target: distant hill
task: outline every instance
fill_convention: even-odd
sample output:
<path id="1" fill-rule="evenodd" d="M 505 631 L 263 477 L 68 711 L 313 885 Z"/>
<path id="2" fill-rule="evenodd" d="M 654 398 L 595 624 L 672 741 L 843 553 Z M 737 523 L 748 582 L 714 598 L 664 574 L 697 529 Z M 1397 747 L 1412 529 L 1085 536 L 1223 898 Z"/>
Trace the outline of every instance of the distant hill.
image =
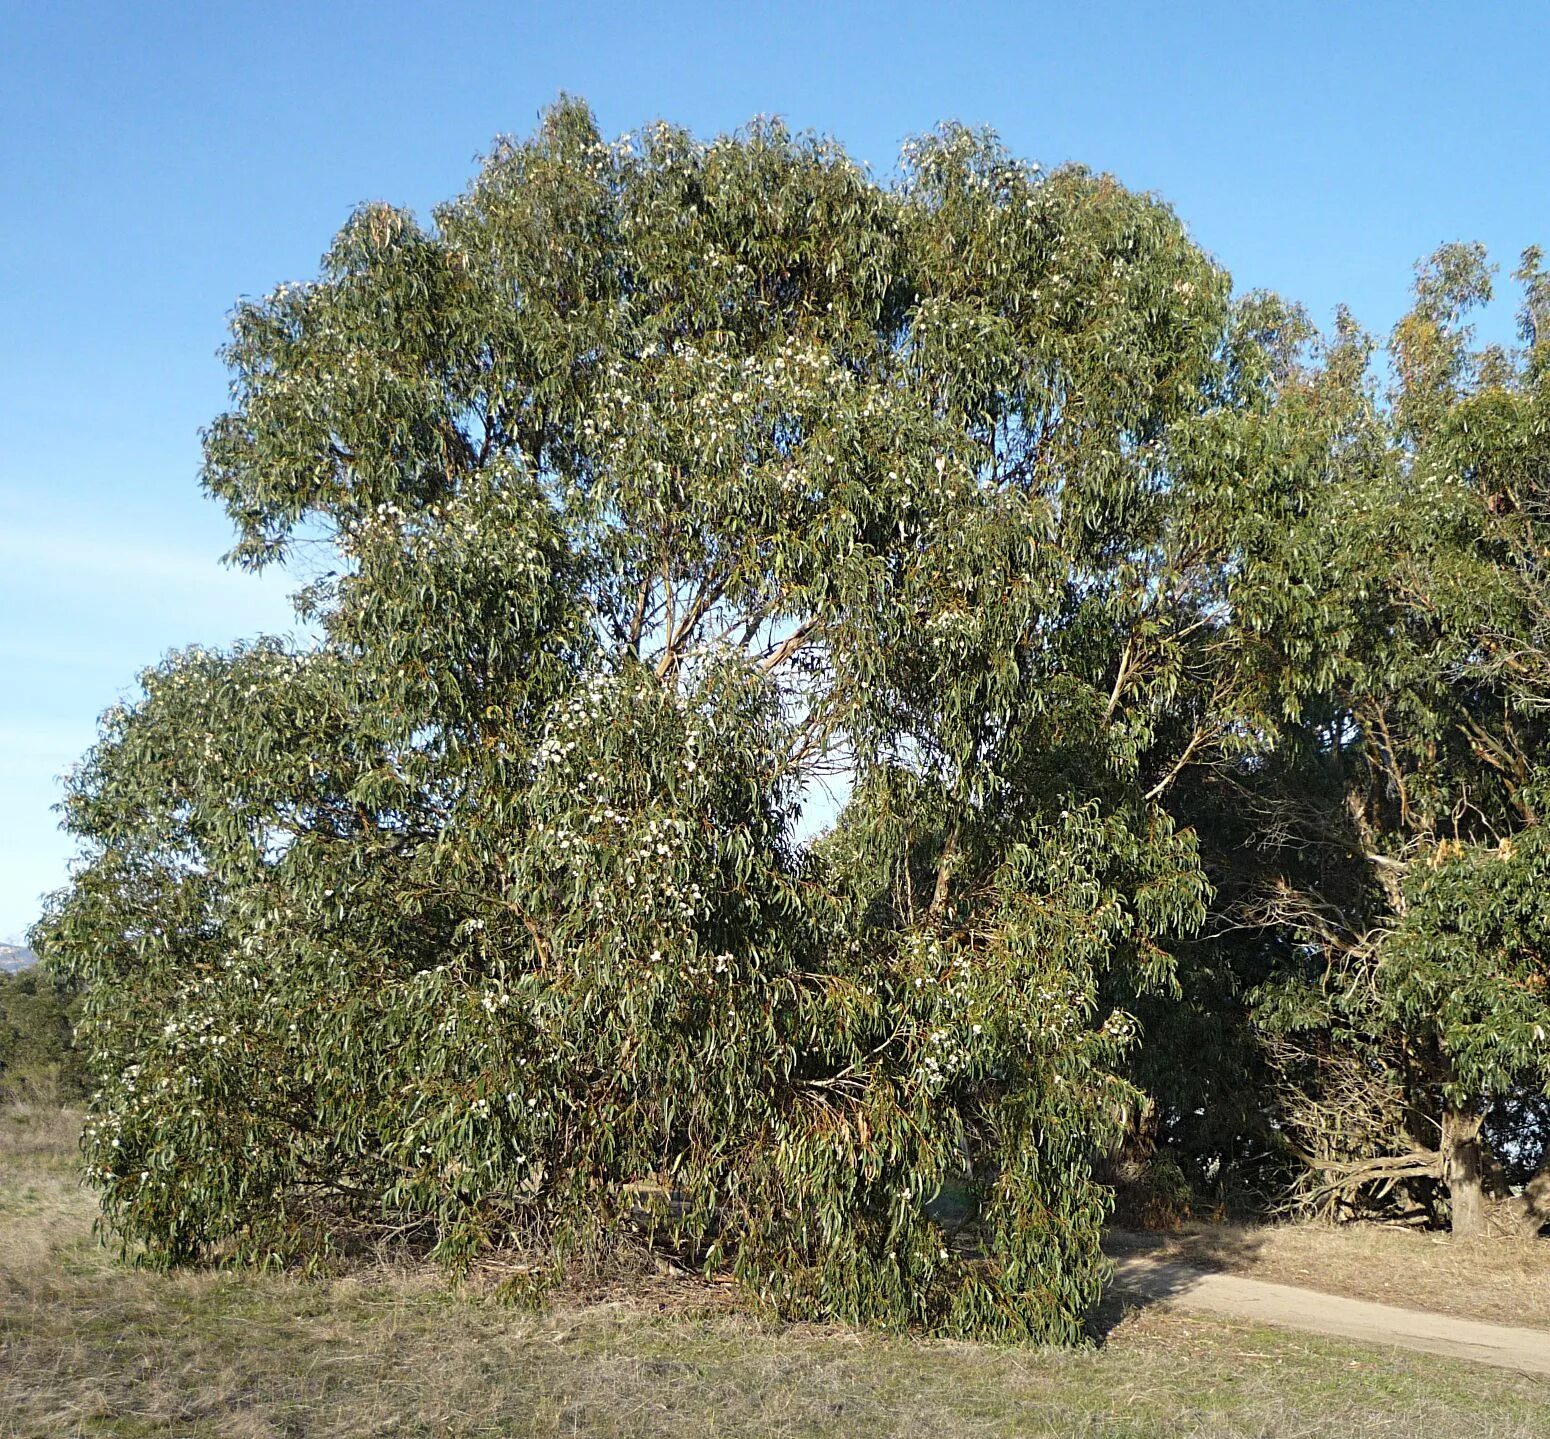
<path id="1" fill-rule="evenodd" d="M 14 973 L 38 963 L 37 956 L 28 948 L 0 943 L 0 973 Z"/>

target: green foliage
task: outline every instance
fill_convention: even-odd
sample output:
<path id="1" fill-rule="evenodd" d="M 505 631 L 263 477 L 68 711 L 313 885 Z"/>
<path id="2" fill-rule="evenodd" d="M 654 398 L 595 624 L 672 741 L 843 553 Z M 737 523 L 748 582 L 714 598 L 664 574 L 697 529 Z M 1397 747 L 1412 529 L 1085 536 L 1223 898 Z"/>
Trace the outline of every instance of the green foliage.
<path id="1" fill-rule="evenodd" d="M 20 972 L 0 974 L 0 1095 L 10 1099 L 41 1099 L 75 1103 L 86 1096 L 86 1076 L 84 1057 L 74 1044 L 74 1030 L 81 1008 L 80 995 L 73 987 L 34 966 Z"/>
<path id="2" fill-rule="evenodd" d="M 1404 920 L 1385 949 L 1380 987 L 1397 1020 L 1413 1033 L 1434 1029 L 1451 1064 L 1447 1083 L 1452 1097 L 1466 1102 L 1479 1095 L 1500 1096 L 1523 1084 L 1550 1093 L 1550 878 L 1550 840 L 1538 824 L 1495 846 L 1446 846 L 1410 880 Z"/>
<path id="3" fill-rule="evenodd" d="M 110 713 L 66 800 L 89 860 L 37 933 L 50 960 L 84 982 L 96 1081 L 87 1157 L 112 1222 L 164 1258 L 291 1256 L 373 1224 L 420 1233 L 454 1264 L 492 1245 L 525 1244 L 558 1263 L 639 1223 L 686 1262 L 730 1271 L 780 1311 L 968 1334 L 1074 1339 L 1102 1280 L 1098 1236 L 1108 1201 L 1091 1168 L 1141 1103 L 1124 1070 L 1136 1036 L 1128 1004 L 1170 982 L 1173 942 L 1201 924 L 1207 893 L 1193 838 L 1158 802 L 1192 756 L 1232 750 L 1237 681 L 1216 681 L 1206 647 L 1227 621 L 1213 588 L 1223 552 L 1199 541 L 1217 477 L 1189 474 L 1188 427 L 1243 399 L 1227 379 L 1228 283 L 1161 204 L 1077 168 L 1046 175 L 952 126 L 907 148 L 901 185 L 880 187 L 833 145 L 765 123 L 706 145 L 667 125 L 605 144 L 584 107 L 562 103 L 529 141 L 504 142 L 429 229 L 383 205 L 353 215 L 312 283 L 283 286 L 233 315 L 234 408 L 207 432 L 205 480 L 237 526 L 236 560 L 257 568 L 321 542 L 335 563 L 300 599 L 325 638 L 296 655 L 272 643 L 168 657 L 131 707 Z M 852 787 L 831 835 L 798 842 L 799 801 L 838 772 Z M 935 1200 L 946 1185 L 967 1198 L 959 1217 Z"/>

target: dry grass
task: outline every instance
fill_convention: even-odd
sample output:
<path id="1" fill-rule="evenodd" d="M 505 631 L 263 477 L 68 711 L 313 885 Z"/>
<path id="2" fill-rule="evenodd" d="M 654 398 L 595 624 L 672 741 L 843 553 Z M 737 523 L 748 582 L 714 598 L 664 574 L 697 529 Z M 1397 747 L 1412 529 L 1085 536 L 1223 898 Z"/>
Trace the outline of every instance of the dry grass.
<path id="1" fill-rule="evenodd" d="M 1509 1324 L 1550 1329 L 1550 1241 L 1505 1239 L 1456 1242 L 1449 1237 L 1375 1225 L 1329 1225 L 1301 1223 L 1266 1226 L 1193 1224 L 1175 1233 L 1113 1235 L 1109 1246 L 1117 1252 L 1142 1250 L 1166 1258 L 1267 1281 L 1301 1286 L 1329 1293 Z"/>
<path id="2" fill-rule="evenodd" d="M 90 1241 L 91 1200 L 74 1185 L 69 1124 L 43 1111 L 0 1116 L 0 1436 L 349 1436 L 451 1435 L 724 1436 L 1075 1436 L 1116 1439 L 1161 1435 L 1222 1439 L 1406 1437 L 1425 1430 L 1463 1439 L 1550 1437 L 1550 1410 L 1542 1383 L 1510 1374 L 1150 1310 L 1123 1315 L 1100 1349 L 1066 1352 L 885 1339 L 831 1328 L 766 1326 L 738 1312 L 688 1312 L 663 1288 L 659 1298 L 565 1306 L 537 1316 L 501 1306 L 423 1270 L 383 1267 L 317 1283 L 286 1276 L 226 1273 L 157 1274 L 125 1268 Z"/>
<path id="3" fill-rule="evenodd" d="M 51 1104 L 50 1103 L 8 1103 L 0 1108 L 0 1153 L 9 1158 L 23 1159 L 40 1156 L 73 1172 L 82 1117 L 78 1111 Z"/>

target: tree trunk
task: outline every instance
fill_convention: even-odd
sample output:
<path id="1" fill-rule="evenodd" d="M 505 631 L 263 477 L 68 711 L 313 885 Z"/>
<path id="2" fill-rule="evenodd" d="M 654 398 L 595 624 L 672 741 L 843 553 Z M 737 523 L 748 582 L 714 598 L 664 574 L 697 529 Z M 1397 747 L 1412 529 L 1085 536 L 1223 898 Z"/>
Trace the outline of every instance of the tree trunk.
<path id="1" fill-rule="evenodd" d="M 953 869 L 957 859 L 960 830 L 960 822 L 955 820 L 947 834 L 939 860 L 933 895 L 928 912 L 928 919 L 933 923 L 939 920 L 945 908 Z"/>
<path id="2" fill-rule="evenodd" d="M 1443 1181 L 1448 1191 L 1452 1215 L 1451 1226 L 1454 1237 L 1473 1238 L 1486 1233 L 1488 1220 L 1480 1137 L 1482 1117 L 1474 1106 L 1458 1107 L 1449 1104 L 1443 1112 L 1441 1151 Z"/>

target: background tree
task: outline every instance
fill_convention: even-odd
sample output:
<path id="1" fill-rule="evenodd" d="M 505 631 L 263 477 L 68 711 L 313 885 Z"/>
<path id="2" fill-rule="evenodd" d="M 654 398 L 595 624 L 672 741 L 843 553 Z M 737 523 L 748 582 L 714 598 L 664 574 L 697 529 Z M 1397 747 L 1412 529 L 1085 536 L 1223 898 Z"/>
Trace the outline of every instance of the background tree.
<path id="1" fill-rule="evenodd" d="M 19 972 L 0 974 L 0 1095 L 13 1099 L 78 1103 L 86 1095 L 86 1077 L 83 1056 L 74 1043 L 73 1029 L 80 1010 L 80 997 L 73 987 L 33 966 Z"/>
<path id="2" fill-rule="evenodd" d="M 1544 1104 L 1550 1081 L 1541 860 L 1546 708 L 1544 687 L 1545 351 L 1533 318 L 1541 283 L 1532 253 L 1521 272 L 1529 290 L 1521 353 L 1472 349 L 1465 316 L 1490 294 L 1490 275 L 1479 250 L 1453 245 L 1419 268 L 1414 310 L 1397 325 L 1389 347 L 1393 383 L 1387 406 L 1379 406 L 1356 364 L 1329 367 L 1349 401 L 1327 412 L 1348 417 L 1328 438 L 1328 476 L 1309 491 L 1308 520 L 1290 546 L 1284 592 L 1298 604 L 1276 628 L 1304 656 L 1301 682 L 1290 687 L 1278 763 L 1252 777 L 1267 822 L 1252 844 L 1263 866 L 1238 915 L 1282 951 L 1272 979 L 1259 991 L 1258 1020 L 1270 1035 L 1287 1136 L 1305 1170 L 1304 1197 L 1341 1213 L 1374 1205 L 1433 1222 L 1446 1213 L 1459 1234 L 1483 1231 L 1492 1194 L 1505 1199 L 1509 1179 L 1529 1184 L 1509 1223 L 1536 1231 L 1544 1220 Z M 1299 638 L 1299 612 L 1313 625 Z"/>

